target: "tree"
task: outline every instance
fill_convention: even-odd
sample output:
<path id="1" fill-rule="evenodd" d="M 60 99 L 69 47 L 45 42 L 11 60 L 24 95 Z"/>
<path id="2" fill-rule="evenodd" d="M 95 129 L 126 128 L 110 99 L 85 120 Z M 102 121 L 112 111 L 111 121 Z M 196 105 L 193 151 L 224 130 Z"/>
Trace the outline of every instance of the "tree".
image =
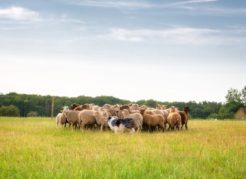
<path id="1" fill-rule="evenodd" d="M 12 105 L 8 106 L 1 106 L 0 109 L 0 116 L 20 116 L 20 112 L 18 108 L 16 106 Z"/>
<path id="2" fill-rule="evenodd" d="M 244 106 L 246 107 L 246 86 L 242 89 L 241 94 L 241 99 Z"/>
<path id="3" fill-rule="evenodd" d="M 226 102 L 228 103 L 232 102 L 241 103 L 241 92 L 240 92 L 236 89 L 231 88 L 231 89 L 228 90 L 226 97 Z"/>
<path id="4" fill-rule="evenodd" d="M 237 102 L 231 102 L 229 103 L 228 103 L 222 106 L 221 107 L 219 111 L 219 118 L 224 119 L 230 119 L 234 118 L 234 115 L 237 110 L 241 107 L 242 107 L 242 104 Z"/>

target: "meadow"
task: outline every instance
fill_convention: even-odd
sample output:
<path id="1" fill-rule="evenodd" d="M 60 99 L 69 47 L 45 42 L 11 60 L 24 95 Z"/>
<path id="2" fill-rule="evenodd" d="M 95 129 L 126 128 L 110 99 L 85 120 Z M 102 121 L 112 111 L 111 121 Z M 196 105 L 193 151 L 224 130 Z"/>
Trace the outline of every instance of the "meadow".
<path id="1" fill-rule="evenodd" d="M 242 121 L 226 120 L 222 121 L 206 120 L 189 120 L 189 130 L 169 132 L 156 132 L 150 133 L 146 132 L 131 134 L 115 134 L 110 131 L 84 131 L 84 132 L 56 126 L 55 121 L 48 118 L 14 118 L 0 117 L 0 178 L 101 178 L 183 178 L 246 178 L 246 121 Z"/>

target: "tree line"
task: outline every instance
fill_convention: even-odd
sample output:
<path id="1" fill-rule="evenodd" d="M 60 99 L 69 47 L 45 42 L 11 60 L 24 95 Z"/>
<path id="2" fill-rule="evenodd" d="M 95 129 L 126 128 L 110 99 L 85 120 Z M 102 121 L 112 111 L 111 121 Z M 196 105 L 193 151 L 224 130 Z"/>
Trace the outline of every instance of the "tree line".
<path id="1" fill-rule="evenodd" d="M 229 89 L 226 96 L 226 103 L 214 102 L 207 102 L 209 101 L 197 102 L 193 101 L 187 102 L 164 102 L 152 100 L 141 100 L 134 102 L 113 97 L 114 96 L 104 96 L 92 97 L 86 96 L 70 97 L 65 97 L 55 96 L 54 105 L 54 114 L 58 114 L 63 106 L 68 106 L 74 103 L 82 104 L 89 103 L 93 103 L 97 105 L 101 106 L 105 104 L 121 104 L 136 103 L 140 105 L 145 105 L 151 107 L 156 107 L 158 103 L 168 106 L 166 107 L 174 106 L 179 107 L 177 108 L 182 109 L 187 105 L 190 109 L 190 114 L 189 114 L 191 118 L 199 118 L 203 119 L 210 118 L 224 119 L 227 118 L 233 118 L 236 111 L 240 108 L 246 106 L 246 86 L 241 90 L 233 89 Z M 0 116 L 19 116 L 23 117 L 32 116 L 51 116 L 51 100 L 52 96 L 46 95 L 48 96 L 36 95 L 20 94 L 12 92 L 7 94 L 0 94 Z"/>

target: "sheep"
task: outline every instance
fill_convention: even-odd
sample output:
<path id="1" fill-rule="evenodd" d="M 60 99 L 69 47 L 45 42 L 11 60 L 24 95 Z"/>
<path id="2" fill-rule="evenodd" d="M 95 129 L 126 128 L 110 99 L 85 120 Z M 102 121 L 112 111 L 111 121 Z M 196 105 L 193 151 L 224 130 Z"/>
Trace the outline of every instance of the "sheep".
<path id="1" fill-rule="evenodd" d="M 185 107 L 184 110 L 185 111 L 179 111 L 179 113 L 181 117 L 181 131 L 183 127 L 183 126 L 184 124 L 187 131 L 188 129 L 188 124 L 187 126 L 188 122 L 188 117 L 189 107 Z"/>
<path id="2" fill-rule="evenodd" d="M 156 109 L 163 110 L 167 109 L 166 108 L 166 106 L 165 105 L 157 104 Z"/>
<path id="3" fill-rule="evenodd" d="M 165 128 L 164 125 L 164 117 L 162 115 L 158 114 L 149 114 L 148 111 L 146 113 L 144 109 L 140 111 L 143 116 L 143 127 L 149 131 L 156 128 L 156 127 L 160 127 L 164 133 Z"/>
<path id="4" fill-rule="evenodd" d="M 119 112 L 119 116 L 117 117 L 122 118 L 132 118 L 134 122 L 134 127 L 136 131 L 138 131 L 142 129 L 143 120 L 143 116 L 139 113 L 132 113 L 130 114 L 129 110 L 125 109 Z"/>
<path id="5" fill-rule="evenodd" d="M 170 112 L 170 110 L 164 109 L 166 110 L 161 110 L 165 119 L 166 120 Z"/>
<path id="6" fill-rule="evenodd" d="M 78 117 L 79 115 L 79 125 L 82 131 L 85 127 L 94 127 L 96 123 L 95 111 L 93 110 L 82 110 L 81 112 L 80 110 Z"/>
<path id="7" fill-rule="evenodd" d="M 95 114 L 96 122 L 99 126 L 100 124 L 100 130 L 103 131 L 103 128 L 108 126 L 107 119 L 108 121 L 109 114 L 106 110 L 100 109 L 96 111 Z"/>
<path id="8" fill-rule="evenodd" d="M 175 126 L 178 130 L 180 129 L 181 117 L 179 113 L 175 107 L 171 107 L 170 112 L 167 118 L 167 121 L 165 123 L 165 127 L 167 122 L 169 124 L 169 128 L 167 129 L 172 129 L 173 131 Z"/>
<path id="9" fill-rule="evenodd" d="M 142 130 L 143 120 L 143 116 L 139 113 L 134 113 L 130 114 L 126 117 L 128 118 L 132 118 L 134 122 L 135 130 L 138 131 Z"/>
<path id="10" fill-rule="evenodd" d="M 72 110 L 73 110 L 77 107 L 81 105 L 80 104 L 72 103 L 74 104 L 70 105 L 69 109 Z"/>
<path id="11" fill-rule="evenodd" d="M 119 110 L 116 114 L 117 117 L 120 118 L 124 118 L 125 115 L 123 111 L 125 111 L 126 109 L 122 110 Z M 127 114 L 129 114 L 129 111 L 127 110 Z"/>
<path id="12" fill-rule="evenodd" d="M 100 107 L 98 105 L 94 105 L 90 108 L 95 111 L 99 110 Z"/>
<path id="13" fill-rule="evenodd" d="M 130 107 L 130 111 L 135 111 L 139 110 L 139 105 L 137 104 L 130 104 L 129 107 Z"/>
<path id="14" fill-rule="evenodd" d="M 127 105 L 122 105 L 121 107 L 120 105 L 120 110 L 121 110 L 125 109 L 130 110 L 130 107 Z"/>
<path id="15" fill-rule="evenodd" d="M 145 109 L 145 114 L 154 115 L 155 113 L 155 111 L 148 109 L 146 111 Z"/>
<path id="16" fill-rule="evenodd" d="M 81 111 L 85 109 L 90 109 L 90 105 L 88 104 L 82 104 L 84 105 L 80 105 L 74 108 L 74 110 Z"/>
<path id="17" fill-rule="evenodd" d="M 104 109 L 108 110 L 106 111 L 109 112 L 110 116 L 117 116 L 118 115 L 119 107 L 120 109 L 119 105 L 115 105 L 113 106 L 109 104 L 105 104 L 103 107 L 103 109 Z"/>
<path id="18" fill-rule="evenodd" d="M 58 113 L 56 117 L 56 120 L 57 126 L 60 125 L 64 125 L 64 127 L 66 127 L 66 123 L 68 123 L 66 118 L 64 114 L 65 113 Z"/>
<path id="19" fill-rule="evenodd" d="M 73 128 L 76 128 L 77 127 L 79 123 L 79 119 L 78 117 L 79 111 L 69 110 L 68 107 L 64 107 L 63 111 L 63 115 L 64 114 L 66 118 L 68 123 L 69 123 L 69 128 L 72 124 Z"/>
<path id="20" fill-rule="evenodd" d="M 154 115 L 152 114 L 157 114 L 164 115 L 162 116 L 166 119 L 168 115 L 168 114 L 167 110 L 161 110 L 157 109 L 147 108 L 145 111 L 145 113 L 150 114 Z"/>

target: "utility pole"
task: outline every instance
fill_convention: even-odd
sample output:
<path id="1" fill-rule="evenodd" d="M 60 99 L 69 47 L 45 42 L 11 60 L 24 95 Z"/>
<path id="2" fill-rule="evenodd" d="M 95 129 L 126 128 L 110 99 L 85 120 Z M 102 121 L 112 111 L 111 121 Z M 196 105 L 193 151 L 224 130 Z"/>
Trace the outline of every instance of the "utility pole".
<path id="1" fill-rule="evenodd" d="M 52 96 L 51 99 L 51 119 L 53 119 L 54 113 L 54 98 L 56 97 Z"/>

